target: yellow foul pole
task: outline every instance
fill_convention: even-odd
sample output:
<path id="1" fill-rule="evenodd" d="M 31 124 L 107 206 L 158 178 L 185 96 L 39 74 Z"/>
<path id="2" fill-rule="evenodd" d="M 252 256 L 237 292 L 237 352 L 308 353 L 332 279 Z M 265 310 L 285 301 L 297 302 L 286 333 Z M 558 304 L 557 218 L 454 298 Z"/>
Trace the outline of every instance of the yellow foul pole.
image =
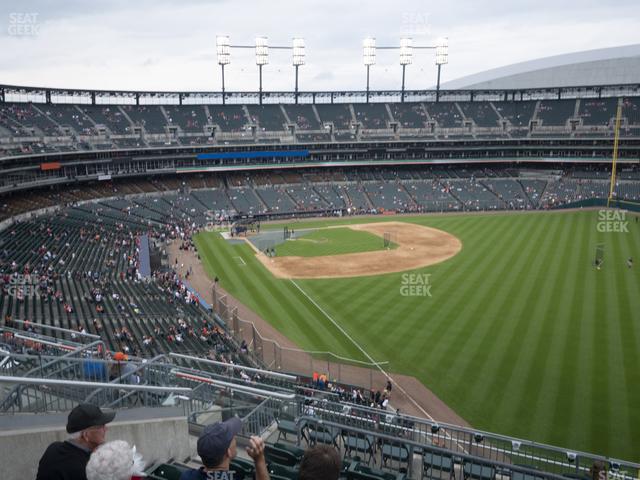
<path id="1" fill-rule="evenodd" d="M 620 128 L 622 108 L 622 104 L 618 103 L 615 125 L 614 136 L 614 143 L 612 165 L 612 170 L 610 186 L 610 190 L 607 202 L 607 208 L 609 208 L 610 203 L 613 197 L 615 187 L 616 173 L 616 166 L 618 154 L 619 132 Z"/>

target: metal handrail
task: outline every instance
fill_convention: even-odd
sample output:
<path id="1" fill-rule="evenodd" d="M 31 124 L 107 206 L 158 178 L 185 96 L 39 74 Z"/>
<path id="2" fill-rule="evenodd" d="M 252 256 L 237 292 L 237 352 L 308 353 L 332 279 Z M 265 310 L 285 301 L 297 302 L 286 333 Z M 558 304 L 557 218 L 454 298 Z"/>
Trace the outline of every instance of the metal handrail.
<path id="1" fill-rule="evenodd" d="M 234 384 L 234 383 L 217 380 L 206 377 L 181 372 L 175 369 L 170 372 L 176 376 L 176 377 L 194 381 L 201 383 L 205 383 L 221 387 L 239 391 L 266 398 L 276 398 L 282 400 L 294 400 L 298 396 L 294 393 L 289 394 L 260 389 L 243 385 Z"/>
<path id="2" fill-rule="evenodd" d="M 167 355 L 161 354 L 145 362 L 140 365 L 135 369 L 131 371 L 121 375 L 107 383 L 112 384 L 123 385 L 122 381 L 127 378 L 131 376 L 137 372 L 154 364 L 158 360 L 166 357 Z M 87 395 L 86 401 L 92 400 L 96 395 L 100 393 L 100 388 L 95 389 L 88 397 Z M 118 364 L 121 362 L 117 362 Z"/>
<path id="3" fill-rule="evenodd" d="M 294 382 L 298 382 L 298 376 L 278 372 L 239 365 L 216 361 L 204 358 L 196 357 L 171 352 L 167 355 L 170 357 L 181 358 L 219 366 L 236 370 L 242 370 L 261 374 L 261 375 L 285 379 Z"/>
<path id="4" fill-rule="evenodd" d="M 437 422 L 418 417 L 402 414 L 396 414 L 391 411 L 384 410 L 362 405 L 339 403 L 328 400 L 321 400 L 322 405 L 313 408 L 317 410 L 325 410 L 334 415 L 350 419 L 354 419 L 359 417 L 353 414 L 353 409 L 366 414 L 382 417 L 393 416 L 405 423 L 410 422 L 416 424 L 421 424 L 429 427 L 436 426 L 443 430 L 459 432 L 466 434 L 470 437 L 477 435 L 482 435 L 486 441 L 498 440 L 510 443 L 516 442 L 520 444 L 520 448 L 524 449 L 528 447 L 544 450 L 564 455 L 569 451 L 577 456 L 608 462 L 614 462 L 629 467 L 640 470 L 640 464 L 633 462 L 609 458 L 604 456 L 572 449 L 563 448 L 533 441 L 472 428 L 445 423 Z M 349 408 L 349 413 L 344 413 L 343 408 L 337 408 L 338 407 Z M 325 408 L 332 405 L 335 406 L 333 410 Z M 381 424 L 390 424 L 386 421 L 380 421 Z M 367 417 L 363 415 L 360 418 L 366 419 Z"/>
<path id="5" fill-rule="evenodd" d="M 40 329 L 44 329 L 56 331 L 67 333 L 71 335 L 75 335 L 90 338 L 97 339 L 101 339 L 100 335 L 85 333 L 78 331 L 50 325 L 46 325 L 41 323 L 33 322 L 29 321 L 29 324 L 35 327 Z M 22 320 L 12 319 L 12 323 L 13 322 L 19 323 L 24 325 L 26 322 Z"/>
<path id="6" fill-rule="evenodd" d="M 549 472 L 529 468 L 525 466 L 506 463 L 498 460 L 479 457 L 468 453 L 456 452 L 431 444 L 420 443 L 413 440 L 391 436 L 383 432 L 366 430 L 355 427 L 347 426 L 330 421 L 322 420 L 312 416 L 301 416 L 299 425 L 316 425 L 320 428 L 328 428 L 335 429 L 342 433 L 352 433 L 363 436 L 371 436 L 380 441 L 395 445 L 401 444 L 405 446 L 410 447 L 412 451 L 419 451 L 432 453 L 446 457 L 456 457 L 459 463 L 463 463 L 467 461 L 474 464 L 487 465 L 498 468 L 506 472 L 518 472 L 536 478 L 544 478 L 558 480 L 566 480 L 566 477 Z M 408 464 L 410 470 L 413 462 L 409 461 Z"/>
<path id="7" fill-rule="evenodd" d="M 56 342 L 40 338 L 36 338 L 20 333 L 15 333 L 12 338 L 16 338 L 42 344 L 53 347 L 67 350 L 71 349 L 71 353 L 75 352 L 78 347 L 73 347 L 64 343 Z"/>
<path id="8" fill-rule="evenodd" d="M 0 333 L 9 333 L 22 339 L 38 343 L 43 343 L 47 341 L 57 343 L 56 347 L 62 346 L 75 349 L 84 344 L 70 339 L 60 339 L 36 332 L 31 332 L 26 330 L 22 330 L 6 326 L 0 326 Z"/>
<path id="9" fill-rule="evenodd" d="M 190 393 L 193 389 L 186 387 L 168 387 L 121 384 L 103 383 L 69 380 L 47 379 L 38 378 L 20 377 L 0 376 L 0 383 L 14 383 L 25 385 L 69 386 L 86 387 L 94 387 L 98 386 L 105 389 L 143 391 L 165 393 Z"/>

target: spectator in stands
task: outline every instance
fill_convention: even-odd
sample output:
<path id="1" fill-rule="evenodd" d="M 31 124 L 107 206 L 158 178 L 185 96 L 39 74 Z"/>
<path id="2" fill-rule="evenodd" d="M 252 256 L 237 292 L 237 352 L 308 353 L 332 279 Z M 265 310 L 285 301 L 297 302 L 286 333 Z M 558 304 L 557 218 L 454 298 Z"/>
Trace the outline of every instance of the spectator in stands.
<path id="1" fill-rule="evenodd" d="M 145 477 L 144 470 L 145 465 L 140 454 L 136 452 L 135 446 L 131 447 L 127 442 L 120 440 L 115 440 L 101 445 L 92 453 L 86 467 L 86 472 L 87 480 L 137 480 Z"/>
<path id="2" fill-rule="evenodd" d="M 338 480 L 341 469 L 341 461 L 340 456 L 335 448 L 331 446 L 319 444 L 306 450 L 301 461 L 299 469 L 299 480 Z"/>
<path id="3" fill-rule="evenodd" d="M 606 464 L 602 461 L 596 459 L 590 469 L 590 475 L 592 480 L 607 480 L 608 476 L 607 468 Z"/>
<path id="4" fill-rule="evenodd" d="M 241 430 L 242 426 L 241 420 L 237 417 L 233 417 L 223 422 L 219 422 L 206 426 L 199 438 L 197 444 L 197 451 L 204 465 L 199 469 L 186 471 L 181 475 L 180 480 L 206 480 L 210 478 L 217 478 L 215 472 L 224 472 L 229 471 L 230 463 L 237 453 L 236 436 Z M 247 454 L 254 460 L 256 469 L 255 480 L 269 480 L 269 476 L 264 453 L 264 441 L 260 438 L 253 435 L 250 439 L 250 445 L 247 449 Z"/>
<path id="5" fill-rule="evenodd" d="M 87 404 L 79 404 L 69 414 L 66 429 L 69 434 L 73 434 L 72 438 L 63 442 L 54 442 L 49 446 L 40 460 L 36 480 L 86 480 L 85 468 L 93 451 L 104 442 L 107 429 L 106 425 L 114 419 L 116 412 L 106 412 L 93 405 Z"/>

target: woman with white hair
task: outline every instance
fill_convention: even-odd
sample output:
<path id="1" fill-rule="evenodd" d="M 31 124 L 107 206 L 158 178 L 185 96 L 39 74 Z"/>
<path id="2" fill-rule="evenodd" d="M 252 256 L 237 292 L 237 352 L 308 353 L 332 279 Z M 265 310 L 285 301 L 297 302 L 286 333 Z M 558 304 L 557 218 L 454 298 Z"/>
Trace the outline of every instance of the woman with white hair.
<path id="1" fill-rule="evenodd" d="M 135 446 L 131 447 L 126 441 L 116 440 L 102 444 L 92 453 L 86 468 L 87 480 L 135 480 L 144 477 L 144 463 L 141 455 L 136 452 Z"/>

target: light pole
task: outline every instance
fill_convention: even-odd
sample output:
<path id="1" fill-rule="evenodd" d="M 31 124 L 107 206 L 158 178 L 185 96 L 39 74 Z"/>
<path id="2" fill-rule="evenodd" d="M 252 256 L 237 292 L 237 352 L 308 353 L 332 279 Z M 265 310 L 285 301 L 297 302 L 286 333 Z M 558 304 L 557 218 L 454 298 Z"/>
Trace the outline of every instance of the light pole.
<path id="1" fill-rule="evenodd" d="M 228 36 L 218 36 L 216 40 L 217 46 L 217 57 L 218 63 L 221 67 L 222 81 L 222 98 L 223 106 L 226 102 L 225 95 L 225 80 L 224 71 L 225 65 L 230 64 L 230 41 Z"/>
<path id="2" fill-rule="evenodd" d="M 304 39 L 300 38 L 293 38 L 293 65 L 295 69 L 295 103 L 298 104 L 298 70 L 300 66 L 305 64 L 305 46 Z"/>
<path id="3" fill-rule="evenodd" d="M 369 103 L 370 79 L 370 67 L 375 64 L 376 52 L 376 43 L 375 38 L 369 37 L 363 40 L 363 61 L 366 68 L 367 73 L 366 88 L 366 102 Z"/>
<path id="4" fill-rule="evenodd" d="M 448 63 L 448 38 L 444 37 L 438 39 L 436 45 L 436 57 L 435 62 L 438 68 L 437 71 L 436 101 L 437 102 L 439 101 L 440 87 L 440 80 L 441 66 Z"/>
<path id="5" fill-rule="evenodd" d="M 256 63 L 259 68 L 259 102 L 262 106 L 262 67 L 268 64 L 268 42 L 267 37 L 257 37 L 255 45 L 256 59 Z"/>
<path id="6" fill-rule="evenodd" d="M 401 98 L 401 102 L 404 102 L 405 82 L 405 72 L 406 66 L 412 64 L 412 56 L 413 52 L 412 39 L 410 38 L 402 38 L 400 41 L 400 64 L 402 67 L 402 77 Z"/>

